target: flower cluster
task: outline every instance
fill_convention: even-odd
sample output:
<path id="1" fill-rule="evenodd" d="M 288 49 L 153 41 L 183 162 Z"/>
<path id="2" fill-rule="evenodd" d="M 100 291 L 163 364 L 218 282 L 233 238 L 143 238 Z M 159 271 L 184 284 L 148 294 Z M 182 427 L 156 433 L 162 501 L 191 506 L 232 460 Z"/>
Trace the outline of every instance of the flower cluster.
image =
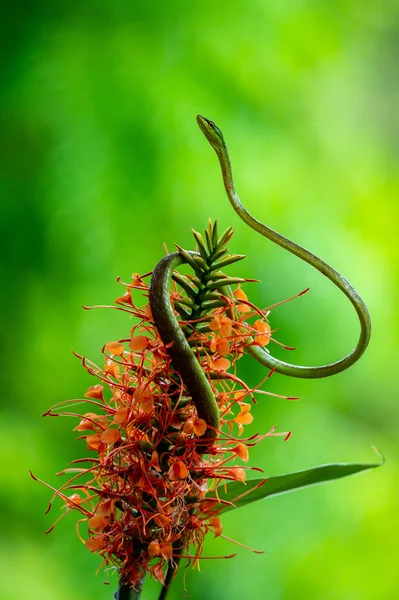
<path id="1" fill-rule="evenodd" d="M 82 516 L 78 523 L 78 535 L 87 548 L 101 556 L 105 565 L 115 565 L 124 581 L 133 586 L 138 586 L 147 572 L 163 584 L 168 565 L 174 566 L 180 556 L 187 558 L 195 564 L 201 556 L 204 538 L 209 531 L 216 536 L 223 536 L 219 512 L 224 503 L 218 499 L 218 487 L 229 481 L 245 482 L 249 448 L 267 436 L 281 435 L 287 440 L 289 433 L 276 433 L 274 429 L 262 436 L 243 437 L 244 427 L 252 422 L 251 406 L 259 389 L 250 389 L 236 374 L 236 364 L 250 343 L 265 347 L 272 339 L 272 332 L 267 319 L 268 311 L 255 308 L 239 285 L 222 304 L 210 310 L 200 318 L 189 320 L 179 317 L 181 326 L 212 388 L 220 411 L 221 427 L 216 438 L 204 448 L 205 421 L 198 417 L 196 409 L 156 329 L 148 302 L 149 289 L 147 277 L 134 274 L 130 283 L 123 284 L 126 290 L 113 307 L 123 311 L 136 320 L 127 338 L 107 343 L 103 348 L 104 364 L 99 366 L 80 356 L 82 364 L 98 381 L 87 390 L 84 399 L 61 402 L 47 411 L 46 415 L 64 414 L 80 419 L 76 427 L 91 454 L 72 463 L 62 474 L 71 474 L 71 478 L 58 489 L 54 489 L 54 496 L 63 499 L 64 513 L 77 510 Z M 184 305 L 187 293 L 175 283 L 170 295 L 173 306 Z M 87 403 L 90 410 L 82 415 L 69 410 L 78 403 Z M 84 522 L 86 534 L 80 534 Z"/>

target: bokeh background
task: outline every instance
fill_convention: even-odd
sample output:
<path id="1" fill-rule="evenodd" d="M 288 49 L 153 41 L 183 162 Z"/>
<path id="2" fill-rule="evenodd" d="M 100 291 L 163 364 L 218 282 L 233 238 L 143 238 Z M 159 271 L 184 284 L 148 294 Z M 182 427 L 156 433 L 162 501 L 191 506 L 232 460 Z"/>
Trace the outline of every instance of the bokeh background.
<path id="1" fill-rule="evenodd" d="M 335 461 L 374 461 L 373 444 L 388 458 L 385 467 L 349 479 L 276 498 L 228 513 L 223 520 L 226 535 L 267 552 L 260 556 L 241 549 L 233 561 L 203 561 L 201 572 L 188 570 L 187 583 L 191 599 L 346 600 L 397 599 L 398 533 L 398 288 L 399 6 L 397 1 L 323 0 L 251 0 L 87 1 L 22 3 L 9 3 L 2 21 L 2 143 L 1 180 L 2 382 L 1 425 L 2 467 L 1 498 L 1 599 L 64 600 L 111 599 L 117 580 L 104 587 L 105 573 L 94 575 L 100 561 L 82 546 L 74 534 L 74 515 L 63 521 L 49 537 L 42 534 L 60 513 L 60 505 L 44 517 L 50 491 L 29 479 L 28 469 L 52 484 L 59 482 L 53 474 L 86 451 L 72 431 L 73 421 L 39 417 L 56 401 L 80 396 L 92 382 L 70 349 L 98 360 L 103 343 L 125 336 L 131 324 L 121 312 L 103 310 L 84 312 L 82 304 L 108 304 L 121 292 L 115 277 L 151 270 L 164 252 L 163 243 L 192 248 L 191 227 L 202 231 L 209 217 L 236 229 L 229 249 L 249 257 L 229 272 L 263 281 L 247 287 L 252 300 L 264 307 L 311 286 L 311 293 L 272 312 L 272 323 L 282 340 L 298 348 L 290 355 L 275 346 L 275 355 L 304 364 L 318 364 L 338 359 L 355 344 L 359 330 L 356 315 L 347 300 L 319 273 L 247 228 L 232 211 L 223 191 L 217 160 L 194 121 L 198 112 L 215 120 L 225 132 L 233 162 L 237 187 L 244 203 L 259 218 L 329 261 L 353 283 L 370 307 L 374 330 L 371 345 L 365 356 L 351 370 L 327 380 L 301 381 L 275 375 L 264 389 L 301 397 L 297 404 L 265 396 L 253 410 L 255 418 L 249 432 L 266 431 L 274 424 L 294 434 L 288 443 L 273 437 L 253 450 L 251 461 L 273 475 Z M 240 374 L 255 385 L 265 374 L 259 364 L 243 359 Z M 229 554 L 236 549 L 223 540 L 207 540 L 205 554 Z M 180 573 L 169 598 L 183 598 L 183 585 Z M 155 599 L 158 586 L 149 582 L 142 599 Z"/>

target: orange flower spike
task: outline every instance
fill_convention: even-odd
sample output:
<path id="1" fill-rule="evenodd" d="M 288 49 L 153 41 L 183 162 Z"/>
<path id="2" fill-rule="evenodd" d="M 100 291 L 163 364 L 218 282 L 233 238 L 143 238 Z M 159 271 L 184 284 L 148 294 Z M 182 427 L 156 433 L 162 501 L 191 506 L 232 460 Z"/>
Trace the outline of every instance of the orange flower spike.
<path id="1" fill-rule="evenodd" d="M 105 345 L 104 350 L 109 354 L 113 355 L 122 356 L 125 350 L 124 345 L 119 342 L 110 342 Z"/>
<path id="2" fill-rule="evenodd" d="M 266 321 L 261 320 L 257 320 L 254 324 L 254 328 L 262 334 L 260 335 L 255 335 L 254 340 L 257 345 L 264 346 L 269 344 L 271 335 L 271 329 L 269 323 Z"/>
<path id="3" fill-rule="evenodd" d="M 246 301 L 248 301 L 248 298 L 244 291 L 239 287 L 233 292 L 233 294 L 237 300 Z M 252 311 L 251 307 L 247 304 L 237 304 L 237 310 L 241 313 L 247 313 Z"/>

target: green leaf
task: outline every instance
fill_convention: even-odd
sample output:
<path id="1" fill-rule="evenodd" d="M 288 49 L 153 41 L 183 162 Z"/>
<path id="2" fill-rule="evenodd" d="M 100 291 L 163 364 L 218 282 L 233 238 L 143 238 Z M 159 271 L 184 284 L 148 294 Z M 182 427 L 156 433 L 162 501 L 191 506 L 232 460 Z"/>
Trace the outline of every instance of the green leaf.
<path id="1" fill-rule="evenodd" d="M 215 509 L 220 512 L 225 512 L 271 496 L 278 495 L 298 489 L 356 474 L 362 471 L 378 467 L 384 464 L 385 460 L 382 456 L 380 463 L 343 463 L 322 465 L 317 467 L 284 475 L 260 479 L 251 480 L 244 484 L 240 482 L 233 482 L 226 485 L 225 492 L 222 486 L 218 489 L 218 496 L 222 502 L 215 503 Z M 207 497 L 206 500 L 212 499 L 212 497 Z M 229 504 L 225 504 L 226 500 Z"/>

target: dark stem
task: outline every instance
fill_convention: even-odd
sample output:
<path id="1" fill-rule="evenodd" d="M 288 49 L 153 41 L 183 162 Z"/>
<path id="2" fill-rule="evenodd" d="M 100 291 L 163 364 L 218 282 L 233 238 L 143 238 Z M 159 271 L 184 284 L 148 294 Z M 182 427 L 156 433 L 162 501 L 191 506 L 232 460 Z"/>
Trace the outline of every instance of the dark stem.
<path id="1" fill-rule="evenodd" d="M 173 563 L 169 560 L 169 565 L 167 573 L 165 579 L 165 584 L 162 588 L 158 600 L 166 600 L 167 595 L 172 583 L 172 581 L 177 570 L 180 560 L 180 556 L 175 556 Z"/>
<path id="2" fill-rule="evenodd" d="M 144 579 L 142 580 L 137 589 L 131 588 L 122 577 L 119 582 L 118 590 L 115 592 L 114 597 L 115 600 L 140 600 L 141 595 L 144 583 Z"/>

